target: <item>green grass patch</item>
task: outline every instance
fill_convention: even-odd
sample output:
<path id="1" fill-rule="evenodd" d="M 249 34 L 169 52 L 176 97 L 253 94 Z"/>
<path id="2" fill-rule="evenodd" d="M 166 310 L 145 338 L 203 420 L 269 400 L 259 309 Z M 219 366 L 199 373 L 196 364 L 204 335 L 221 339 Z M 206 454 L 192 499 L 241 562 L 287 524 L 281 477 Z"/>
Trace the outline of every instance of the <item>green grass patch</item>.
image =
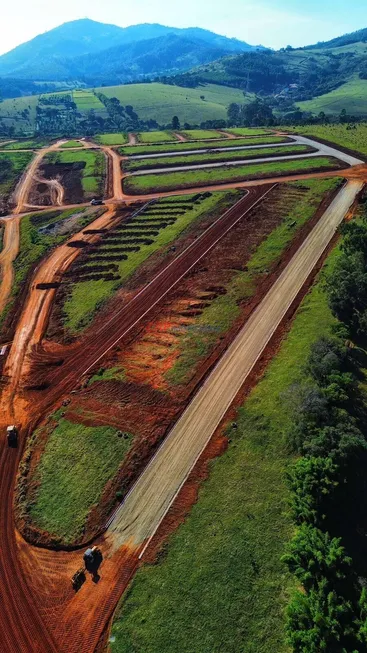
<path id="1" fill-rule="evenodd" d="M 42 139 L 34 139 L 30 140 L 16 141 L 4 145 L 2 149 L 7 150 L 11 150 L 34 149 L 40 149 L 45 146 L 49 144 L 49 141 Z"/>
<path id="2" fill-rule="evenodd" d="M 174 141 L 178 140 L 174 136 L 172 132 L 166 131 L 154 131 L 152 132 L 140 132 L 138 135 L 138 141 L 144 143 L 156 143 Z"/>
<path id="3" fill-rule="evenodd" d="M 193 154 L 170 157 L 162 157 L 142 159 L 131 159 L 124 163 L 124 169 L 128 171 L 142 170 L 144 169 L 164 167 L 173 167 L 181 165 L 194 165 L 204 163 L 208 163 L 232 161 L 271 156 L 297 154 L 307 153 L 313 150 L 306 145 L 290 145 L 287 146 L 256 149 L 215 152 L 215 151 L 205 154 Z"/>
<path id="4" fill-rule="evenodd" d="M 186 142 L 178 142 L 174 144 L 166 145 L 152 145 L 148 147 L 143 145 L 139 145 L 120 148 L 120 153 L 124 155 L 144 154 L 148 154 L 168 152 L 186 151 L 200 149 L 216 149 L 220 147 L 235 147 L 243 145 L 252 146 L 250 145 L 273 144 L 287 141 L 287 138 L 282 136 L 268 136 L 266 137 L 260 137 L 233 140 L 228 139 L 216 140 L 215 143 L 209 143 L 206 141 Z"/>
<path id="5" fill-rule="evenodd" d="M 93 139 L 96 143 L 109 146 L 116 145 L 123 145 L 128 142 L 127 134 L 123 133 L 106 133 L 104 134 L 99 134 L 93 137 Z"/>
<path id="6" fill-rule="evenodd" d="M 264 134 L 271 133 L 271 131 L 265 128 L 248 128 L 243 127 L 239 128 L 235 128 L 225 129 L 225 131 L 231 134 L 233 134 L 237 136 L 251 136 L 260 134 Z"/>
<path id="7" fill-rule="evenodd" d="M 171 538 L 157 564 L 141 567 L 122 600 L 112 628 L 114 639 L 110 644 L 112 653 L 171 653 L 176 650 L 182 653 L 287 653 L 289 649 L 285 641 L 285 609 L 294 586 L 294 580 L 280 561 L 294 530 L 288 507 L 289 495 L 285 480 L 285 472 L 292 459 L 286 445 L 286 437 L 293 420 L 285 396 L 293 384 L 306 380 L 305 368 L 311 345 L 323 335 L 328 335 L 335 321 L 329 310 L 323 288 L 323 272 L 319 281 L 302 303 L 289 334 L 265 374 L 239 412 L 237 418 L 238 429 L 229 429 L 231 440 L 227 452 L 211 463 L 209 479 L 201 487 L 198 500 L 185 522 Z"/>
<path id="8" fill-rule="evenodd" d="M 89 379 L 88 385 L 90 385 L 97 381 L 102 381 L 113 380 L 124 381 L 126 380 L 126 376 L 125 372 L 123 368 L 119 366 L 115 366 L 107 369 L 102 368 Z"/>
<path id="9" fill-rule="evenodd" d="M 186 130 L 182 132 L 181 131 L 182 135 L 186 137 L 191 140 L 219 139 L 223 139 L 223 134 L 222 134 L 215 130 L 199 129 L 194 130 Z"/>
<path id="10" fill-rule="evenodd" d="M 168 124 L 176 114 L 181 123 L 198 124 L 205 120 L 226 119 L 228 106 L 233 102 L 243 104 L 253 99 L 252 95 L 244 96 L 243 92 L 239 89 L 213 84 L 201 85 L 197 88 L 187 88 L 161 83 L 141 83 L 99 88 L 95 91 L 104 93 L 108 97 L 117 97 L 123 106 L 132 105 L 142 121 L 152 119 L 160 123 Z"/>
<path id="11" fill-rule="evenodd" d="M 74 90 L 72 93 L 73 100 L 76 104 L 79 112 L 85 112 L 93 110 L 100 114 L 107 114 L 106 110 L 103 104 L 99 99 L 92 91 L 85 89 L 81 90 Z"/>
<path id="12" fill-rule="evenodd" d="M 286 174 L 308 172 L 325 169 L 331 170 L 339 167 L 339 162 L 330 157 L 316 157 L 314 158 L 254 164 L 248 164 L 244 166 L 232 167 L 226 170 L 224 167 L 189 171 L 160 173 L 161 174 L 148 174 L 143 176 L 127 177 L 124 181 L 124 191 L 131 194 L 167 191 L 174 189 L 199 187 L 207 185 L 250 180 L 254 178 L 263 178 Z"/>
<path id="13" fill-rule="evenodd" d="M 153 254 L 171 243 L 186 229 L 194 222 L 209 212 L 215 210 L 217 206 L 233 202 L 236 195 L 228 192 L 214 194 L 200 203 L 195 205 L 177 218 L 176 222 L 160 230 L 158 236 L 154 237 L 152 245 L 142 245 L 138 252 L 129 252 L 127 260 L 118 262 L 120 279 L 116 281 L 107 281 L 101 280 L 73 283 L 68 297 L 64 305 L 65 327 L 73 334 L 77 334 L 89 324 L 95 313 L 116 291 L 135 271 L 139 266 Z M 103 255 L 103 242 L 99 248 Z M 159 202 L 155 205 L 159 208 Z"/>
<path id="14" fill-rule="evenodd" d="M 303 188 L 307 190 L 288 213 L 284 216 L 281 222 L 262 242 L 254 252 L 246 265 L 246 271 L 238 271 L 226 287 L 227 292 L 213 300 L 209 307 L 205 308 L 200 317 L 196 318 L 194 326 L 186 330 L 180 343 L 180 355 L 176 362 L 166 374 L 166 378 L 171 384 L 175 385 L 187 383 L 192 376 L 193 370 L 201 358 L 206 355 L 218 342 L 218 338 L 229 330 L 240 313 L 241 302 L 253 296 L 257 285 L 266 277 L 274 263 L 279 259 L 299 228 L 312 218 L 326 193 L 335 190 L 340 183 L 340 179 L 318 179 L 287 183 L 288 188 Z"/>
<path id="15" fill-rule="evenodd" d="M 76 140 L 70 140 L 60 146 L 62 148 L 60 149 L 77 148 L 82 148 L 83 146 L 83 145 L 80 141 Z"/>
<path id="16" fill-rule="evenodd" d="M 133 435 L 127 434 L 123 437 L 117 437 L 117 429 L 106 426 L 92 427 L 74 423 L 60 418 L 49 437 L 43 454 L 37 468 L 35 477 L 39 485 L 31 506 L 30 515 L 37 526 L 61 538 L 65 543 L 71 543 L 82 534 L 86 519 L 91 508 L 98 503 L 106 483 L 114 476 L 131 445 Z"/>

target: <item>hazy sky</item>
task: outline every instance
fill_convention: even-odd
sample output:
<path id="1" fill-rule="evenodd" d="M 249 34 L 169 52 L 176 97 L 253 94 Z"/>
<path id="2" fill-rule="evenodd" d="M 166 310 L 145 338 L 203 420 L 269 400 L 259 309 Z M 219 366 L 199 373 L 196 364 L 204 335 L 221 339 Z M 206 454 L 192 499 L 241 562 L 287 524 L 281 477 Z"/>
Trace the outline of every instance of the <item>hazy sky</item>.
<path id="1" fill-rule="evenodd" d="M 2 12 L 1 23 L 0 54 L 41 33 L 68 21 L 87 17 L 99 21 L 124 26 L 145 22 L 156 22 L 177 27 L 200 26 L 228 36 L 234 36 L 253 44 L 261 44 L 271 47 L 278 48 L 289 44 L 295 46 L 309 44 L 322 40 L 327 40 L 344 33 L 367 27 L 367 13 L 366 0 L 171 0 L 136 0 L 124 2 L 120 0 L 63 0 L 59 3 L 48 0 L 18 0 L 7 3 Z"/>

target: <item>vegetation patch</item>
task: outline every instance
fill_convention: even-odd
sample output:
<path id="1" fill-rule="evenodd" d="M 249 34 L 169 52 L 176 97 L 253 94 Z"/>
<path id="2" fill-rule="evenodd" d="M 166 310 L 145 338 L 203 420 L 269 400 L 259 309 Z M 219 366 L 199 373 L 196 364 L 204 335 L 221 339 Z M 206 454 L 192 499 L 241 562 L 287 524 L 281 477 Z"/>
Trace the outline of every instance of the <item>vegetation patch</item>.
<path id="1" fill-rule="evenodd" d="M 339 116 L 342 110 L 346 110 L 349 115 L 354 115 L 367 116 L 367 80 L 355 77 L 330 92 L 306 101 L 297 103 L 301 110 L 318 114 L 321 112 L 334 116 Z"/>
<path id="2" fill-rule="evenodd" d="M 123 133 L 106 133 L 104 134 L 98 134 L 92 138 L 97 143 L 103 145 L 111 146 L 116 145 L 123 145 L 128 142 L 127 134 Z"/>
<path id="3" fill-rule="evenodd" d="M 78 140 L 71 140 L 64 143 L 60 146 L 61 149 L 76 148 L 82 148 L 83 146 L 83 144 Z"/>
<path id="4" fill-rule="evenodd" d="M 230 169 L 218 168 L 166 173 L 127 177 L 124 181 L 124 191 L 131 194 L 155 192 L 162 192 L 180 188 L 189 188 L 208 185 L 250 180 L 256 178 L 264 178 L 295 173 L 310 172 L 323 169 L 327 170 L 340 169 L 340 162 L 330 157 L 316 157 L 308 159 L 300 160 L 280 161 L 234 167 Z"/>
<path id="5" fill-rule="evenodd" d="M 2 147 L 2 149 L 7 150 L 12 150 L 35 149 L 40 149 L 48 145 L 49 141 L 42 139 L 33 139 L 31 140 L 15 141 L 7 144 Z"/>
<path id="6" fill-rule="evenodd" d="M 69 168 L 65 168 L 69 172 L 70 165 L 74 167 L 75 171 L 79 171 L 81 175 L 81 183 L 84 194 L 87 199 L 97 195 L 103 195 L 105 175 L 106 173 L 106 163 L 104 154 L 101 152 L 83 149 L 81 150 L 69 150 L 49 153 L 45 158 L 45 162 L 57 166 L 66 164 Z"/>
<path id="7" fill-rule="evenodd" d="M 285 653 L 289 651 L 285 635 L 285 607 L 295 583 L 280 560 L 294 529 L 288 507 L 290 496 L 285 477 L 285 471 L 293 459 L 287 443 L 287 436 L 292 424 L 292 412 L 284 397 L 293 385 L 307 380 L 308 374 L 305 367 L 312 344 L 322 335 L 328 335 L 335 321 L 327 306 L 323 275 L 302 304 L 279 353 L 269 366 L 263 379 L 253 391 L 236 417 L 237 427 L 228 429 L 230 442 L 227 452 L 211 464 L 209 478 L 203 485 L 197 502 L 185 522 L 171 538 L 155 565 L 146 565 L 138 571 L 117 612 L 112 630 L 115 640 L 110 643 L 112 653 L 169 653 L 173 650 L 183 653 L 211 653 L 215 651 L 258 653 Z"/>
<path id="8" fill-rule="evenodd" d="M 365 155 L 367 155 L 367 123 L 356 123 L 352 125 L 346 124 L 314 125 L 307 125 L 294 130 L 300 133 L 329 141 L 341 146 Z"/>
<path id="9" fill-rule="evenodd" d="M 193 130 L 186 130 L 180 133 L 184 136 L 190 140 L 194 140 L 217 139 L 223 139 L 223 134 L 215 130 L 197 129 Z"/>
<path id="10" fill-rule="evenodd" d="M 153 131 L 151 132 L 140 132 L 138 135 L 138 141 L 144 143 L 153 143 L 168 142 L 172 141 L 176 142 L 178 140 L 174 136 L 172 132 L 166 131 Z"/>
<path id="11" fill-rule="evenodd" d="M 62 418 L 57 421 L 48 439 L 42 456 L 35 473 L 35 480 L 38 485 L 30 507 L 30 514 L 35 525 L 41 529 L 61 538 L 65 543 L 72 543 L 82 535 L 88 514 L 92 507 L 98 503 L 106 484 L 116 473 L 131 445 L 133 437 L 131 434 L 122 434 L 114 428 L 107 426 L 91 427 Z M 35 433 L 36 443 L 39 433 Z"/>
<path id="12" fill-rule="evenodd" d="M 6 203 L 15 187 L 19 179 L 30 162 L 33 157 L 33 153 L 29 152 L 4 152 L 0 154 L 0 210 L 4 210 L 6 207 Z"/>
<path id="13" fill-rule="evenodd" d="M 233 134 L 237 136 L 252 136 L 260 134 L 266 134 L 271 133 L 268 129 L 259 127 L 253 128 L 243 127 L 239 127 L 241 128 L 236 128 L 226 129 L 225 131 L 231 134 Z"/>

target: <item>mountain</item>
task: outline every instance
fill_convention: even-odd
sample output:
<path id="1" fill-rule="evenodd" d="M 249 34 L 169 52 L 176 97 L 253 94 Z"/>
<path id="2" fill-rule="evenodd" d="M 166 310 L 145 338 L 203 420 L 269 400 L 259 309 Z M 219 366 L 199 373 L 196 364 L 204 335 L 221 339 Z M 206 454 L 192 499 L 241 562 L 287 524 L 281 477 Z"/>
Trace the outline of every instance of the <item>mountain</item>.
<path id="1" fill-rule="evenodd" d="M 80 76 L 90 78 L 96 75 L 101 82 L 105 76 L 111 82 L 110 75 L 120 74 L 114 81 L 128 81 L 141 75 L 166 73 L 172 71 L 188 70 L 189 68 L 235 52 L 255 51 L 256 47 L 236 39 L 228 38 L 200 28 L 172 28 L 157 24 L 143 24 L 123 28 L 86 19 L 82 19 L 66 23 L 27 42 L 0 57 L 0 76 L 39 81 L 51 81 L 80 80 Z"/>
<path id="2" fill-rule="evenodd" d="M 354 32 L 346 34 L 328 41 L 324 42 L 320 42 L 314 45 L 309 46 L 305 49 L 320 49 L 320 48 L 324 49 L 337 48 L 359 43 L 367 43 L 367 27 Z"/>

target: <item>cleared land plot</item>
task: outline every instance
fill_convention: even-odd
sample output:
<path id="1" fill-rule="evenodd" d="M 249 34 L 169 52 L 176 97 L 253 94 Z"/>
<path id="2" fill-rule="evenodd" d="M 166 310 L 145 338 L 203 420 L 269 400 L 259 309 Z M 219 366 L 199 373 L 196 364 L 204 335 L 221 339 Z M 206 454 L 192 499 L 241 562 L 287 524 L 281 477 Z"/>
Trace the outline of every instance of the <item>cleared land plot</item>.
<path id="1" fill-rule="evenodd" d="M 123 163 L 123 168 L 127 171 L 131 171 L 145 170 L 151 168 L 156 168 L 175 167 L 181 165 L 194 165 L 204 163 L 233 161 L 249 159 L 261 157 L 278 156 L 293 154 L 309 153 L 316 150 L 307 146 L 301 145 L 291 145 L 287 146 L 268 148 L 233 151 L 213 152 L 205 154 L 195 154 L 171 157 L 159 157 L 151 159 L 133 159 Z"/>
<path id="2" fill-rule="evenodd" d="M 234 167 L 230 169 L 221 168 L 176 172 L 171 172 L 147 175 L 136 177 L 132 176 L 124 178 L 124 191 L 131 194 L 167 191 L 174 189 L 208 186 L 217 184 L 250 180 L 256 178 L 262 178 L 273 177 L 295 173 L 310 172 L 318 170 L 332 170 L 341 168 L 340 162 L 330 157 L 316 157 L 311 159 L 283 161 L 277 161 L 273 162 Z"/>
<path id="3" fill-rule="evenodd" d="M 72 94 L 73 100 L 76 103 L 78 111 L 82 112 L 86 112 L 93 109 L 100 114 L 107 114 L 106 110 L 104 106 L 97 96 L 91 91 L 85 90 L 74 90 Z"/>
<path id="4" fill-rule="evenodd" d="M 103 193 L 106 170 L 106 162 L 104 154 L 98 151 L 88 150 L 84 148 L 76 151 L 70 150 L 52 152 L 45 157 L 43 167 L 47 178 L 54 178 L 57 174 L 62 176 L 61 182 L 65 188 L 65 201 L 82 201 Z"/>
<path id="5" fill-rule="evenodd" d="M 0 153 L 0 209 L 4 208 L 19 179 L 30 162 L 33 157 L 33 152 L 13 152 L 9 151 L 9 152 Z"/>
<path id="6" fill-rule="evenodd" d="M 316 125 L 312 125 L 296 128 L 293 129 L 300 134 L 307 136 L 314 136 L 317 138 L 323 139 L 357 152 L 367 155 L 367 123 L 356 123 L 351 127 L 346 124 Z"/>
<path id="7" fill-rule="evenodd" d="M 113 145 L 122 145 L 128 142 L 128 136 L 124 133 L 106 133 L 104 134 L 99 134 L 93 137 L 93 141 L 99 144 L 108 146 Z"/>
<path id="8" fill-rule="evenodd" d="M 225 194 L 218 193 L 191 205 L 189 203 L 186 211 L 168 214 L 164 207 L 160 213 L 159 201 L 156 205 L 157 212 L 152 223 L 147 215 L 142 214 L 134 218 L 129 218 L 122 222 L 115 230 L 104 235 L 96 246 L 79 257 L 77 265 L 72 267 L 70 274 L 72 283 L 66 290 L 66 300 L 63 306 L 64 326 L 69 333 L 75 334 L 82 330 L 91 320 L 96 311 L 132 274 L 152 254 L 173 242 L 192 222 L 213 209 Z M 93 265 L 97 263 L 96 256 L 98 261 L 110 266 L 107 275 L 101 272 L 95 276 Z"/>
<path id="9" fill-rule="evenodd" d="M 31 516 L 36 526 L 46 530 L 67 542 L 71 542 L 81 535 L 91 505 L 97 504 L 108 479 L 116 472 L 131 444 L 133 438 L 131 434 L 121 433 L 115 428 L 108 426 L 93 427 L 59 418 L 56 414 L 50 422 L 54 421 L 54 427 L 47 441 L 42 458 L 35 474 L 36 489 L 31 508 Z M 42 428 L 32 438 L 36 445 L 39 437 L 42 445 Z"/>
<path id="10" fill-rule="evenodd" d="M 217 140 L 212 143 L 208 143 L 208 141 L 182 142 L 175 144 L 174 147 L 167 145 L 136 146 L 124 147 L 119 149 L 120 153 L 125 155 L 162 153 L 172 151 L 186 151 L 200 149 L 216 149 L 222 147 L 232 147 L 268 144 L 287 142 L 287 137 L 277 136 L 270 136 L 266 137 L 259 137 L 251 139 L 239 139 L 231 141 L 230 139 Z"/>
<path id="11" fill-rule="evenodd" d="M 242 127 L 240 128 L 230 128 L 223 130 L 231 134 L 233 134 L 237 136 L 254 136 L 256 135 L 272 133 L 270 129 L 258 127 L 256 128 L 248 128 Z"/>
<path id="12" fill-rule="evenodd" d="M 324 111 L 326 114 L 337 115 L 345 108 L 348 114 L 365 116 L 367 113 L 367 80 L 355 78 L 342 85 L 329 93 L 320 96 L 311 100 L 297 103 L 302 111 L 309 111 L 315 114 Z"/>
<path id="13" fill-rule="evenodd" d="M 122 600 L 114 622 L 110 646 L 113 653 L 170 653 L 177 650 L 181 653 L 211 653 L 215 651 L 257 653 L 286 653 L 290 650 L 285 640 L 285 607 L 295 583 L 280 560 L 294 531 L 289 508 L 289 494 L 286 484 L 286 469 L 293 459 L 286 444 L 286 437 L 292 424 L 292 412 L 284 397 L 294 384 L 308 382 L 305 370 L 311 345 L 323 335 L 329 335 L 335 321 L 328 310 L 322 278 L 303 302 L 279 353 L 268 368 L 263 379 L 252 392 L 236 417 L 238 428 L 226 430 L 230 440 L 227 452 L 211 463 L 209 480 L 205 481 L 199 493 L 199 499 L 161 554 L 156 565 L 146 565 L 138 571 L 128 591 Z"/>
<path id="14" fill-rule="evenodd" d="M 151 132 L 140 132 L 138 135 L 138 141 L 144 143 L 153 143 L 168 142 L 172 141 L 176 143 L 177 139 L 172 132 L 166 131 L 155 131 Z"/>
<path id="15" fill-rule="evenodd" d="M 178 116 L 181 123 L 187 122 L 193 124 L 199 124 L 204 120 L 227 119 L 227 107 L 233 102 L 244 104 L 247 100 L 240 89 L 211 84 L 202 85 L 194 89 L 156 83 L 149 84 L 133 84 L 120 86 L 104 87 L 95 89 L 109 97 L 117 97 L 123 106 L 132 105 L 142 120 L 154 119 L 159 123 L 169 123 L 174 115 Z M 204 95 L 204 100 L 199 97 Z M 250 95 L 248 102 L 252 99 Z"/>
<path id="16" fill-rule="evenodd" d="M 194 140 L 217 139 L 223 139 L 223 134 L 215 130 L 196 129 L 198 130 L 186 130 L 181 132 L 184 136 L 190 140 Z"/>

